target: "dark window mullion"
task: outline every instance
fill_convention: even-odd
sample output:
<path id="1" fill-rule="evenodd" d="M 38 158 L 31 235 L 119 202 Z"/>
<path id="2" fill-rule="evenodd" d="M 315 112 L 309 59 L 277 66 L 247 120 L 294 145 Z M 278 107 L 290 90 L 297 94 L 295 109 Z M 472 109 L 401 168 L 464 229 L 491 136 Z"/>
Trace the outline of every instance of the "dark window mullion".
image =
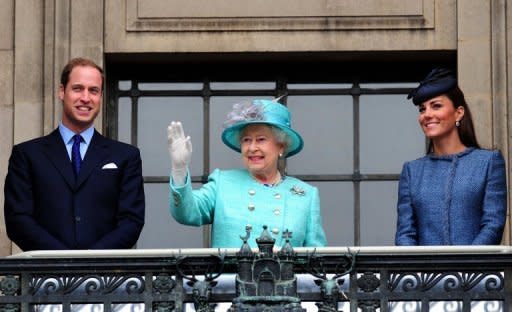
<path id="1" fill-rule="evenodd" d="M 206 182 L 207 177 L 210 172 L 210 156 L 209 158 L 210 152 L 210 105 L 212 93 L 210 87 L 210 82 L 207 78 L 203 83 L 203 140 L 204 144 L 203 149 L 204 153 L 203 154 L 203 182 Z"/>
<path id="2" fill-rule="evenodd" d="M 287 82 L 285 77 L 279 77 L 276 82 L 276 90 L 274 95 L 273 96 L 277 98 L 277 97 L 285 95 L 279 102 L 286 106 L 287 106 L 287 95 L 288 97 L 287 88 Z M 283 174 L 287 176 L 287 161 L 285 157 L 280 158 L 278 167 L 283 168 Z"/>
<path id="3" fill-rule="evenodd" d="M 353 140 L 353 148 L 354 180 L 353 184 L 354 188 L 354 246 L 361 246 L 360 218 L 361 214 L 360 209 L 360 151 L 360 115 L 359 108 L 360 92 L 359 83 L 355 81 L 352 92 L 353 98 L 353 121 L 354 119 L 353 128 L 354 137 Z"/>
<path id="4" fill-rule="evenodd" d="M 140 92 L 138 88 L 138 81 L 134 79 L 133 81 L 132 79 L 132 88 L 130 93 L 131 103 L 131 144 L 135 146 L 138 146 L 138 104 L 140 96 Z"/>
<path id="5" fill-rule="evenodd" d="M 351 90 L 353 89 L 348 89 L 344 88 L 336 89 L 332 88 L 334 89 L 288 89 L 287 92 L 288 96 L 313 95 L 351 95 L 353 91 Z"/>
<path id="6" fill-rule="evenodd" d="M 404 97 L 413 89 L 409 88 L 380 88 L 382 89 L 376 88 L 360 88 L 360 94 L 369 95 L 393 95 L 402 94 L 405 96 Z"/>

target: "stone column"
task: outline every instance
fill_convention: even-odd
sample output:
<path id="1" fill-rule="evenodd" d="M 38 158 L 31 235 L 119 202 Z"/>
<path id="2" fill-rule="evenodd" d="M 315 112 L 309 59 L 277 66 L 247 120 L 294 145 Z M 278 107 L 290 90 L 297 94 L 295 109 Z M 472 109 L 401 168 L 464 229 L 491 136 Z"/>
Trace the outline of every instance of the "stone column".
<path id="1" fill-rule="evenodd" d="M 465 95 L 473 115 L 477 136 L 480 144 L 485 148 L 499 149 L 503 152 L 506 162 L 510 163 L 509 143 L 508 92 L 508 72 L 507 67 L 508 63 L 507 38 L 507 8 L 505 0 L 480 1 L 476 0 L 457 0 L 457 30 L 458 34 L 457 49 L 459 83 Z M 503 243 L 510 244 L 510 229 L 507 224 Z"/>
<path id="2" fill-rule="evenodd" d="M 0 190 L 4 189 L 4 183 L 7 172 L 8 161 L 12 147 L 13 142 L 14 114 L 13 89 L 14 69 L 14 0 L 0 0 L 0 35 Z M 11 254 L 11 244 L 9 239 L 7 238 L 3 213 L 3 209 L 1 209 L 0 218 L 0 256 L 5 256 Z M 4 196 L 2 191 L 0 194 L 0 208 L 4 206 Z"/>

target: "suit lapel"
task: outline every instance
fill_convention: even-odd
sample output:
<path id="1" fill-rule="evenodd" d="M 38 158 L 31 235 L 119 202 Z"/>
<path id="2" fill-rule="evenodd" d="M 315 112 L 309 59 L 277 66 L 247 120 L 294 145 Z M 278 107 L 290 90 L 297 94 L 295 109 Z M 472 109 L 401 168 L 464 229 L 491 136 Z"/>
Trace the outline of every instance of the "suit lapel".
<path id="1" fill-rule="evenodd" d="M 90 175 L 95 167 L 103 160 L 108 157 L 108 141 L 104 139 L 105 138 L 95 131 L 90 144 L 88 148 L 81 166 L 76 185 L 77 190 Z"/>
<path id="2" fill-rule="evenodd" d="M 66 149 L 65 145 L 61 136 L 57 128 L 49 135 L 45 139 L 43 144 L 43 148 L 44 152 L 51 162 L 67 183 L 71 189 L 74 189 L 75 179 L 70 159 Z"/>

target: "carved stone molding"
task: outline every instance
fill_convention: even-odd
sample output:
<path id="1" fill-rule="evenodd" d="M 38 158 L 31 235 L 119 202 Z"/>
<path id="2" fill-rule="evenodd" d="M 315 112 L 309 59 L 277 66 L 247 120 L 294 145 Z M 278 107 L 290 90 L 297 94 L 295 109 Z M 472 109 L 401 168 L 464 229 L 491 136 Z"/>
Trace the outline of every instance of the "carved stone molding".
<path id="1" fill-rule="evenodd" d="M 126 0 L 126 31 L 248 31 L 303 30 L 347 30 L 366 29 L 370 30 L 383 29 L 428 29 L 434 27 L 434 20 L 435 0 L 251 0 L 175 0 L 171 1 L 163 0 L 144 1 L 140 0 Z"/>

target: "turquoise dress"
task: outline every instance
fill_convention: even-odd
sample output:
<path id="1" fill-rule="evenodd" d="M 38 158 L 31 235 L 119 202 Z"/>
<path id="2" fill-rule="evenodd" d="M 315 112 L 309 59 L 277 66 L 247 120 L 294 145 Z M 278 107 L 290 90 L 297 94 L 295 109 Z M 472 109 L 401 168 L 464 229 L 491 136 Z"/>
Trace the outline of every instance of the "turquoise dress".
<path id="1" fill-rule="evenodd" d="M 265 186 L 253 179 L 247 170 L 223 170 L 215 169 L 208 178 L 208 182 L 199 189 L 193 191 L 189 177 L 184 186 L 174 186 L 171 177 L 170 190 L 170 212 L 177 221 L 182 224 L 198 226 L 205 224 L 212 224 L 212 247 L 228 247 L 239 248 L 242 244 L 240 237 L 245 235 L 246 227 L 252 228 L 251 235 L 248 242 L 251 247 L 257 247 L 255 240 L 259 236 L 265 224 L 276 240 L 276 246 L 282 246 L 284 242 L 283 233 L 287 230 L 292 233 L 291 244 L 296 247 L 307 246 L 325 246 L 327 243 L 322 225 L 318 189 L 298 179 L 287 176 L 278 185 L 271 187 Z"/>

